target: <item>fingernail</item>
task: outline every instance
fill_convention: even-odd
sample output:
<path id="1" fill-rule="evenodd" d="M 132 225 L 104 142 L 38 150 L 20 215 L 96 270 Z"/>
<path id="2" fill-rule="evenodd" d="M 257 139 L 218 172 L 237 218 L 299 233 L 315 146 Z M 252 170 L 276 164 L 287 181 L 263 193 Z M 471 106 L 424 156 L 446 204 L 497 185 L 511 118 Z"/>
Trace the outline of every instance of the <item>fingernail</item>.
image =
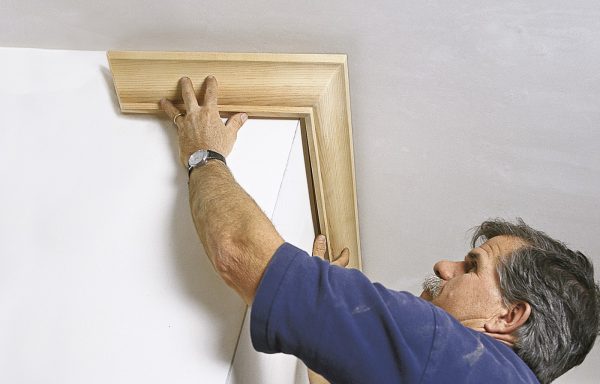
<path id="1" fill-rule="evenodd" d="M 244 112 L 241 116 L 241 118 L 242 122 L 243 122 L 247 121 L 248 117 L 249 116 L 245 113 Z"/>
<path id="2" fill-rule="evenodd" d="M 209 75 L 208 78 L 212 80 L 213 79 L 215 79 L 215 76 L 213 75 Z"/>

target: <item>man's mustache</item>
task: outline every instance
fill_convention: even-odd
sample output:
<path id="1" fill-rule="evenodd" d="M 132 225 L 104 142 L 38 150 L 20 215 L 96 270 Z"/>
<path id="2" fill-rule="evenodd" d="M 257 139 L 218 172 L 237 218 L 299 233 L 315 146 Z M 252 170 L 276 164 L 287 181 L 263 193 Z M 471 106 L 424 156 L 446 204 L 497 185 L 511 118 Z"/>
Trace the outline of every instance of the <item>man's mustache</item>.
<path id="1" fill-rule="evenodd" d="M 440 294 L 442 288 L 442 284 L 443 280 L 434 274 L 426 276 L 422 284 L 422 288 L 430 295 L 433 300 Z"/>

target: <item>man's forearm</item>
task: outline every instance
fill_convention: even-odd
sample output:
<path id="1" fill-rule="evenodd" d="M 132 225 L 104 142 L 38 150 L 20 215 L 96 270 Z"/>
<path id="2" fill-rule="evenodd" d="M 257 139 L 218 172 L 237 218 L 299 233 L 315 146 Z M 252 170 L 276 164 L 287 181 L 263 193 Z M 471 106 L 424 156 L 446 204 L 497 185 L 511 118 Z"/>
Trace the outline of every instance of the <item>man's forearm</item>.
<path id="1" fill-rule="evenodd" d="M 270 221 L 254 201 L 235 180 L 226 165 L 219 161 L 210 161 L 205 165 L 200 167 L 192 172 L 189 184 L 190 207 L 197 232 L 214 267 L 227 284 L 236 290 L 248 304 L 252 303 L 256 290 L 270 259 L 279 246 L 284 242 Z"/>

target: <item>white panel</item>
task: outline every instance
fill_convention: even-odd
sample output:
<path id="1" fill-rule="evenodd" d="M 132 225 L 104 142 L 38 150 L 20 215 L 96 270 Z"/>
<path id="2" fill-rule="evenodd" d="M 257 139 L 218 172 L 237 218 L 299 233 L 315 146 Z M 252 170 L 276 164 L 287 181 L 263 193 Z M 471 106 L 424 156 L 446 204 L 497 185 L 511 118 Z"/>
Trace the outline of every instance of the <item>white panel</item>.
<path id="1" fill-rule="evenodd" d="M 275 226 L 285 240 L 309 252 L 311 251 L 314 234 L 303 153 L 300 129 L 298 128 L 296 132 L 272 219 Z M 303 363 L 294 357 L 289 355 L 279 354 L 271 355 L 259 353 L 253 349 L 250 337 L 250 316 L 249 311 L 246 315 L 228 384 L 302 384 L 308 382 L 307 371 Z"/>
<path id="2" fill-rule="evenodd" d="M 309 195 L 300 128 L 296 131 L 280 191 L 277 199 L 272 219 L 274 224 L 285 240 L 304 250 L 310 254 L 312 250 L 312 246 L 315 234 L 312 218 Z"/>
<path id="3" fill-rule="evenodd" d="M 0 139 L 0 341 L 0 383 L 203 383 L 218 383 L 226 380 L 245 309 L 244 302 L 217 277 L 201 248 L 189 213 L 186 171 L 177 163 L 177 144 L 175 132 L 169 121 L 150 116 L 124 116 L 118 113 L 104 52 L 80 52 L 13 49 L 0 49 L 0 100 L 4 113 Z M 250 122 L 241 131 L 230 164 L 237 178 L 268 214 L 272 214 L 297 122 Z"/>

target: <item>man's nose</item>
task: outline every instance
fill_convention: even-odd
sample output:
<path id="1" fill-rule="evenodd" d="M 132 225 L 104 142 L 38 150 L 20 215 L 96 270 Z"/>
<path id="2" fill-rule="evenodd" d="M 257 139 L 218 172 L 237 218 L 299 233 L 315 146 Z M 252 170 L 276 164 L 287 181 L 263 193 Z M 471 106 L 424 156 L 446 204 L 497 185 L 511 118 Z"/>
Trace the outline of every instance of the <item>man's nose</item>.
<path id="1" fill-rule="evenodd" d="M 460 274 L 464 273 L 464 269 L 461 262 L 457 262 L 445 260 L 443 260 L 436 263 L 433 268 L 435 274 L 442 279 L 447 281 L 455 277 Z"/>

